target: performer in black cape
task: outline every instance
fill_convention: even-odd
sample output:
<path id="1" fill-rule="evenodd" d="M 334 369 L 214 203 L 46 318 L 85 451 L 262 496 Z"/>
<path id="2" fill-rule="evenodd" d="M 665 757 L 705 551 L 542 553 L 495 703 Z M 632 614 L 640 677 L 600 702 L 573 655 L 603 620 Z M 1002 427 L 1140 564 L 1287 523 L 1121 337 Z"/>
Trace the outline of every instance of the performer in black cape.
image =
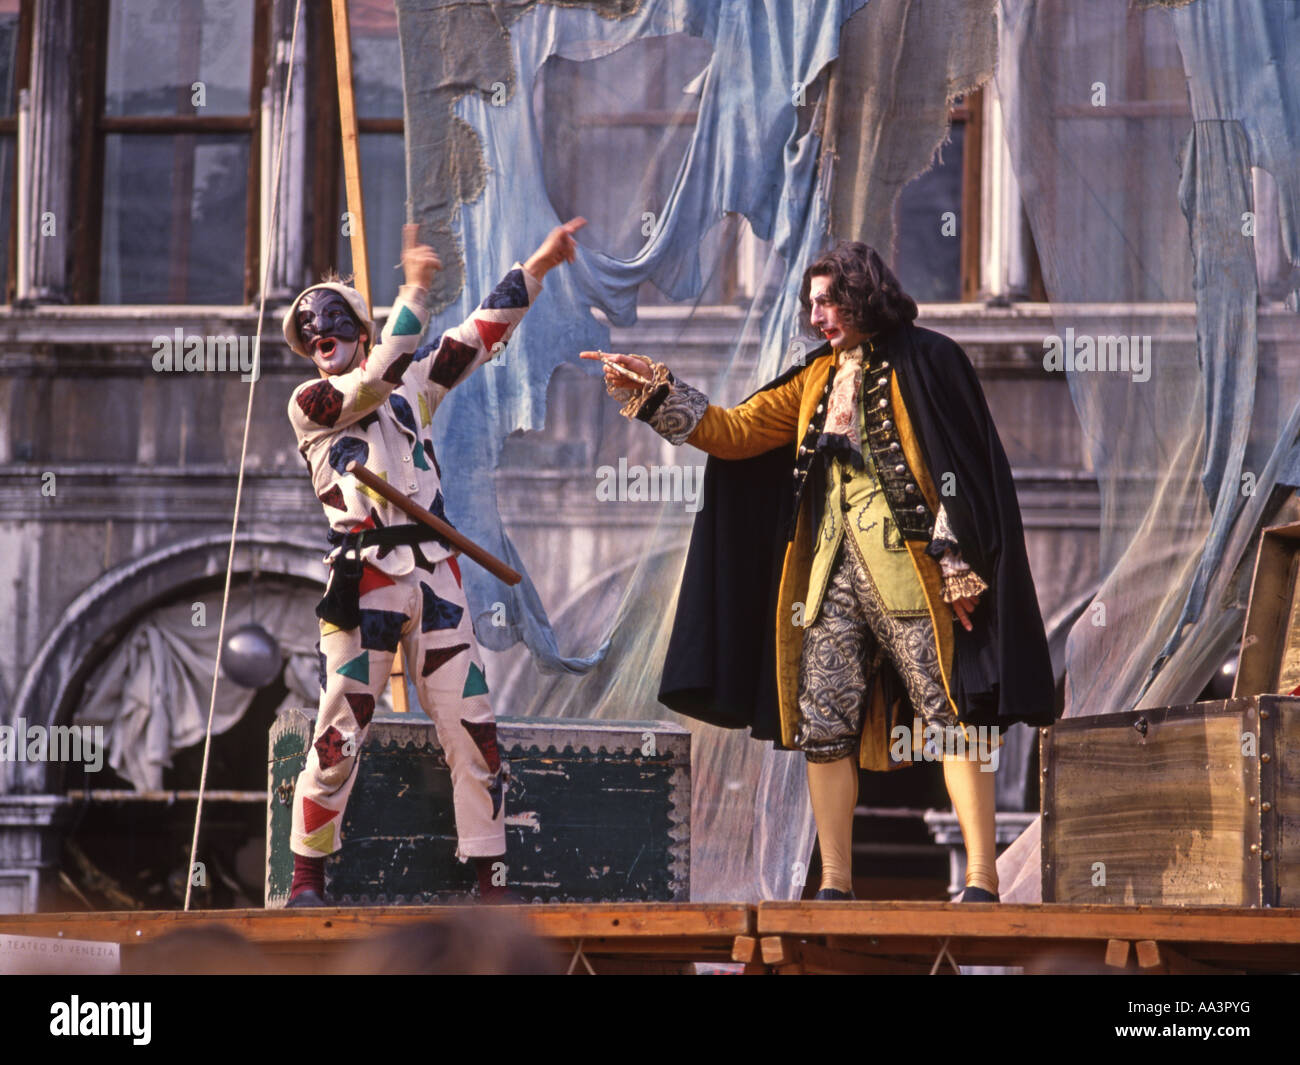
<path id="1" fill-rule="evenodd" d="M 804 751 L 823 867 L 819 899 L 851 899 L 851 840 L 858 767 L 884 771 L 939 757 L 968 852 L 964 902 L 997 902 L 994 781 L 1001 731 L 1016 721 L 1045 726 L 1054 720 L 1054 683 L 1010 468 L 973 368 L 953 340 L 913 324 L 918 309 L 873 248 L 846 241 L 818 259 L 805 273 L 800 291 L 807 324 L 826 344 L 735 408 L 721 409 L 662 365 L 636 355 L 582 354 L 605 361 L 606 385 L 627 416 L 643 420 L 673 444 L 689 443 L 708 453 L 702 509 L 696 519 L 658 698 L 675 711 Z"/>

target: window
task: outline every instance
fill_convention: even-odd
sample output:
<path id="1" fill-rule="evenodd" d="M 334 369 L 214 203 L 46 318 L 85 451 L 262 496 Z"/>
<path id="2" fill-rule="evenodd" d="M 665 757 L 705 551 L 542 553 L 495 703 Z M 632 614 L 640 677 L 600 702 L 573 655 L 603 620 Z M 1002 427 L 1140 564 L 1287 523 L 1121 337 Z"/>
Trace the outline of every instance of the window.
<path id="1" fill-rule="evenodd" d="M 98 230 L 98 291 L 83 293 L 89 301 L 107 303 L 246 303 L 255 298 L 258 285 L 258 212 L 260 111 L 268 29 L 269 0 L 190 0 L 179 5 L 166 0 L 111 0 L 99 30 L 104 46 L 104 79 L 94 127 L 103 176 Z"/>
<path id="2" fill-rule="evenodd" d="M 32 0 L 0 0 L 0 300 L 11 303 L 16 264 L 17 230 L 17 114 L 19 93 L 27 84 L 31 28 Z"/>
<path id="3" fill-rule="evenodd" d="M 908 183 L 895 203 L 894 267 L 904 290 L 919 302 L 973 300 L 979 288 L 978 265 L 980 210 L 980 172 L 982 92 L 977 91 L 953 103 L 950 134 L 932 168 Z"/>

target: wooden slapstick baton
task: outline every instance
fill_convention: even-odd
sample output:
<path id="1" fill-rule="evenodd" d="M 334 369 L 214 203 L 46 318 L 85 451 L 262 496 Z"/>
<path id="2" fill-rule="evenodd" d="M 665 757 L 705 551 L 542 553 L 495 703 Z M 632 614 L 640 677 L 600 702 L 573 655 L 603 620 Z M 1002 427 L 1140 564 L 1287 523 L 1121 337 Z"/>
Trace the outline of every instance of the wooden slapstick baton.
<path id="1" fill-rule="evenodd" d="M 368 487 L 377 492 L 411 517 L 431 528 L 458 550 L 505 583 L 512 586 L 521 582 L 522 576 L 505 563 L 464 536 L 451 526 L 391 486 L 388 482 L 377 476 L 362 464 L 354 460 L 346 464 L 346 472 L 351 474 Z"/>

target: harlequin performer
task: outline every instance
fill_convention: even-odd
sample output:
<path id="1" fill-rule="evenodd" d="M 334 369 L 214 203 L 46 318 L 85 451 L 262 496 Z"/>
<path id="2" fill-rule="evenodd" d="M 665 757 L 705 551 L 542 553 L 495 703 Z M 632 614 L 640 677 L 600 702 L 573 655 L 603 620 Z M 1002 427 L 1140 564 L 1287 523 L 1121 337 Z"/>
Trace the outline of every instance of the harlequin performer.
<path id="1" fill-rule="evenodd" d="M 475 860 L 481 898 L 504 897 L 506 887 L 493 877 L 505 853 L 504 794 L 508 770 L 500 758 L 485 674 L 454 552 L 426 526 L 411 524 L 403 512 L 345 470 L 354 459 L 445 520 L 440 468 L 430 438 L 431 417 L 448 392 L 502 348 L 539 294 L 545 273 L 575 255 L 574 233 L 585 221 L 576 219 L 553 230 L 526 263 L 516 263 L 468 320 L 430 344 L 419 346 L 429 317 L 424 297 L 440 262 L 430 246 L 406 246 L 401 257 L 405 278 L 378 343 L 369 310 L 358 291 L 336 280 L 318 284 L 299 294 L 284 316 L 283 331 L 290 348 L 315 363 L 321 379 L 298 386 L 289 403 L 289 418 L 330 526 L 330 580 L 319 608 L 322 695 L 311 747 L 294 791 L 291 848 L 296 859 L 288 906 L 325 906 L 324 858 L 340 848 L 343 816 L 357 773 L 360 750 L 399 643 L 413 672 L 420 703 L 432 719 L 451 772 L 459 858 Z"/>
<path id="2" fill-rule="evenodd" d="M 673 444 L 689 443 L 708 453 L 703 503 L 693 533 L 658 698 L 673 710 L 804 751 L 823 868 L 819 899 L 851 899 L 851 839 L 859 767 L 884 771 L 942 755 L 945 780 L 966 843 L 967 873 L 962 902 L 998 902 L 994 812 L 995 729 L 1019 722 L 1048 726 L 1054 718 L 1054 683 L 1010 469 L 973 368 L 957 344 L 913 323 L 918 309 L 876 252 L 862 243 L 842 243 L 807 269 L 800 289 L 807 322 L 827 343 L 736 408 L 721 409 L 662 365 L 637 356 L 582 353 L 604 359 L 606 383 L 627 416 L 643 420 Z"/>

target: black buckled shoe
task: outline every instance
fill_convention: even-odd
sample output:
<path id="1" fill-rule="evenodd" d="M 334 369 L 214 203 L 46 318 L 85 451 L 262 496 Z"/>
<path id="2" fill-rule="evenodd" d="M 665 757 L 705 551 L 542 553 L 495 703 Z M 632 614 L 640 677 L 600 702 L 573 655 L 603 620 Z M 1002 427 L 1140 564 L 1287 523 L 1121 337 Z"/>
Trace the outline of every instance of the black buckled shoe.
<path id="1" fill-rule="evenodd" d="M 285 908 L 306 908 L 327 907 L 332 904 L 315 891 L 311 889 L 305 889 L 294 896 L 285 904 Z"/>
<path id="2" fill-rule="evenodd" d="M 1000 903 L 1000 897 L 984 889 L 974 886 L 967 886 L 961 894 L 955 901 L 961 903 Z"/>
<path id="3" fill-rule="evenodd" d="M 855 897 L 851 891 L 846 892 L 831 888 L 823 888 L 818 891 L 814 897 L 814 901 L 853 901 Z"/>

